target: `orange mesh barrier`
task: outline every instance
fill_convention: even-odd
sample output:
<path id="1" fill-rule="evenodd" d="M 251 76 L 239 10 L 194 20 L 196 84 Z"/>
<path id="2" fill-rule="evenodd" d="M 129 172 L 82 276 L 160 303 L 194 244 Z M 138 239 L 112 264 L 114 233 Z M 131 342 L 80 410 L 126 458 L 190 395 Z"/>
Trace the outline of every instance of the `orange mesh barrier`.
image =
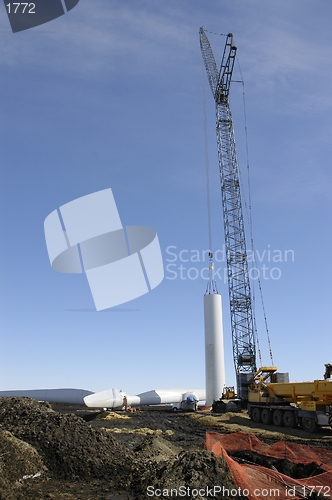
<path id="1" fill-rule="evenodd" d="M 308 464 L 314 462 L 322 468 L 328 471 L 332 470 L 332 451 L 321 448 L 311 447 L 304 445 L 293 443 L 287 443 L 283 441 L 279 441 L 270 446 L 263 443 L 254 435 L 240 432 L 229 434 L 221 434 L 214 432 L 207 432 L 206 435 L 205 449 L 212 450 L 218 457 L 218 449 L 223 448 L 229 453 L 234 453 L 238 451 L 249 450 L 267 456 L 280 459 L 286 459 L 294 463 Z"/>
<path id="2" fill-rule="evenodd" d="M 332 498 L 332 452 L 321 448 L 309 448 L 308 446 L 282 442 L 278 442 L 270 446 L 263 443 L 254 435 L 245 433 L 221 434 L 207 431 L 206 436 L 205 449 L 211 450 L 216 456 L 221 456 L 225 458 L 230 472 L 237 487 L 241 489 L 243 494 L 255 500 L 288 500 L 309 497 L 314 489 L 326 498 Z M 316 463 L 321 468 L 326 469 L 325 473 L 303 479 L 296 480 L 275 470 L 252 464 L 239 464 L 229 456 L 227 452 L 232 453 L 247 450 L 267 456 L 280 459 L 285 459 L 298 464 Z"/>

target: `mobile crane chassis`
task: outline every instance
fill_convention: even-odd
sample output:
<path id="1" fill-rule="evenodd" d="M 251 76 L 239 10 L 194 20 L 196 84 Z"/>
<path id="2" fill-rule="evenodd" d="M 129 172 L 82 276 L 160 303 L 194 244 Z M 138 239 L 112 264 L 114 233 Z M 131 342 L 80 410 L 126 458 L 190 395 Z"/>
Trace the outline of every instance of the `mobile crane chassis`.
<path id="1" fill-rule="evenodd" d="M 272 424 L 276 426 L 281 426 L 293 428 L 299 425 L 305 430 L 311 433 L 315 432 L 321 426 L 332 426 L 332 380 L 316 380 L 312 382 L 286 382 L 288 383 L 272 382 L 277 369 L 276 367 L 262 367 L 255 375 L 255 381 L 250 387 L 248 394 L 248 403 L 247 407 L 250 418 L 257 423 Z"/>

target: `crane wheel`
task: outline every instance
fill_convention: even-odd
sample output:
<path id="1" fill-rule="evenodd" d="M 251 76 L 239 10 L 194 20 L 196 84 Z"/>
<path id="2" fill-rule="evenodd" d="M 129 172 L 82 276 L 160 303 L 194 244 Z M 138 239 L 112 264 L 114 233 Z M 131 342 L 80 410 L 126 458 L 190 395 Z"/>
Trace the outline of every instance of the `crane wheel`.
<path id="1" fill-rule="evenodd" d="M 287 410 L 289 411 L 285 411 L 283 417 L 283 423 L 285 427 L 292 428 L 296 427 L 296 423 L 295 416 L 293 411 Z"/>
<path id="2" fill-rule="evenodd" d="M 316 432 L 318 430 L 318 426 L 314 418 L 310 417 L 302 417 L 302 428 L 306 431 L 312 433 Z"/>
<path id="3" fill-rule="evenodd" d="M 280 410 L 275 410 L 274 409 L 272 418 L 273 420 L 273 425 L 277 426 L 278 427 L 283 426 L 283 412 Z"/>
<path id="4" fill-rule="evenodd" d="M 251 417 L 254 422 L 257 423 L 261 422 L 261 409 L 257 407 L 254 407 L 252 411 L 252 415 Z"/>
<path id="5" fill-rule="evenodd" d="M 262 411 L 261 416 L 261 420 L 263 424 L 267 425 L 271 424 L 272 420 L 272 412 L 268 408 L 264 408 Z"/>

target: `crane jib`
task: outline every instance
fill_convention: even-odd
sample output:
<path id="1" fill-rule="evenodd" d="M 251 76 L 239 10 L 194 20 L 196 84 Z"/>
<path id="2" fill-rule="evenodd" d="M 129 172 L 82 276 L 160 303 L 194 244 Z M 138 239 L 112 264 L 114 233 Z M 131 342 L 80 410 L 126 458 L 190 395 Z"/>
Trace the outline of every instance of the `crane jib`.
<path id="1" fill-rule="evenodd" d="M 256 370 L 256 348 L 252 299 L 249 274 L 241 196 L 238 165 L 232 117 L 228 98 L 236 54 L 236 48 L 233 43 L 233 35 L 228 33 L 219 71 L 210 44 L 203 28 L 200 28 L 200 47 L 210 86 L 216 104 L 216 131 L 222 200 L 225 243 L 227 259 L 227 269 L 231 322 L 234 364 L 237 377 L 238 395 L 245 402 L 248 398 L 248 385 L 252 383 L 254 374 Z"/>

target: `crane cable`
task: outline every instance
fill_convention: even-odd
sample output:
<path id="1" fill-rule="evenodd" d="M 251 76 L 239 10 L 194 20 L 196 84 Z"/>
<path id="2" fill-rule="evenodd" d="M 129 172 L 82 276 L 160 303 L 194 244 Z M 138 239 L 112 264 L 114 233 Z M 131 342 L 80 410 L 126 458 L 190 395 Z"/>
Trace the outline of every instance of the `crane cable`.
<path id="1" fill-rule="evenodd" d="M 223 36 L 227 37 L 228 35 L 226 34 L 213 32 L 206 29 L 204 29 L 204 32 L 212 34 L 219 36 Z"/>
<path id="2" fill-rule="evenodd" d="M 202 58 L 202 90 L 203 104 L 204 126 L 204 135 L 205 157 L 206 183 L 207 197 L 207 202 L 208 224 L 208 235 L 209 251 L 212 255 L 212 240 L 211 217 L 211 207 L 210 184 L 209 164 L 208 147 L 207 124 L 206 111 L 206 107 L 205 84 L 205 71 L 204 62 Z M 221 33 L 215 33 L 207 30 L 203 30 L 206 32 L 218 35 L 219 36 L 228 36 Z"/>
<path id="3" fill-rule="evenodd" d="M 244 113 L 244 126 L 245 132 L 246 154 L 247 172 L 248 184 L 248 190 L 249 210 L 246 200 L 245 196 L 243 196 L 249 225 L 251 244 L 251 249 L 253 257 L 253 263 L 257 268 L 255 248 L 254 249 L 254 245 L 252 219 L 251 193 L 250 176 L 249 150 L 248 143 L 247 121 L 246 106 L 244 82 L 241 69 L 238 58 L 238 55 L 236 58 L 241 78 L 242 88 L 243 101 Z M 273 366 L 273 355 L 268 326 L 264 301 L 260 277 L 259 274 L 257 279 L 260 293 L 261 303 L 264 319 L 269 351 L 270 358 Z M 254 325 L 256 336 L 260 360 L 262 364 L 262 362 L 258 336 L 257 333 L 256 319 L 254 314 Z M 253 301 L 255 300 L 254 293 L 253 295 Z M 241 171 L 240 174 L 241 177 Z"/>
<path id="4" fill-rule="evenodd" d="M 206 290 L 206 294 L 211 294 L 218 293 L 217 285 L 214 276 L 214 267 L 212 245 L 211 211 L 210 181 L 209 168 L 208 143 L 207 131 L 206 108 L 204 69 L 204 63 L 202 59 L 202 86 L 203 104 L 204 126 L 204 136 L 205 158 L 206 183 L 207 201 L 208 228 L 209 259 L 209 278 L 207 284 Z"/>
<path id="5" fill-rule="evenodd" d="M 202 72 L 202 76 L 203 76 L 202 80 L 203 88 L 202 86 L 203 96 L 203 104 L 204 126 L 204 135 L 205 157 L 206 184 L 207 196 L 207 202 L 208 224 L 208 235 L 209 251 L 212 252 L 212 240 L 211 217 L 211 208 L 210 185 L 209 167 L 208 144 L 207 130 L 206 107 L 205 89 L 204 78 L 204 72 Z M 205 66 L 202 66 L 203 71 Z"/>

